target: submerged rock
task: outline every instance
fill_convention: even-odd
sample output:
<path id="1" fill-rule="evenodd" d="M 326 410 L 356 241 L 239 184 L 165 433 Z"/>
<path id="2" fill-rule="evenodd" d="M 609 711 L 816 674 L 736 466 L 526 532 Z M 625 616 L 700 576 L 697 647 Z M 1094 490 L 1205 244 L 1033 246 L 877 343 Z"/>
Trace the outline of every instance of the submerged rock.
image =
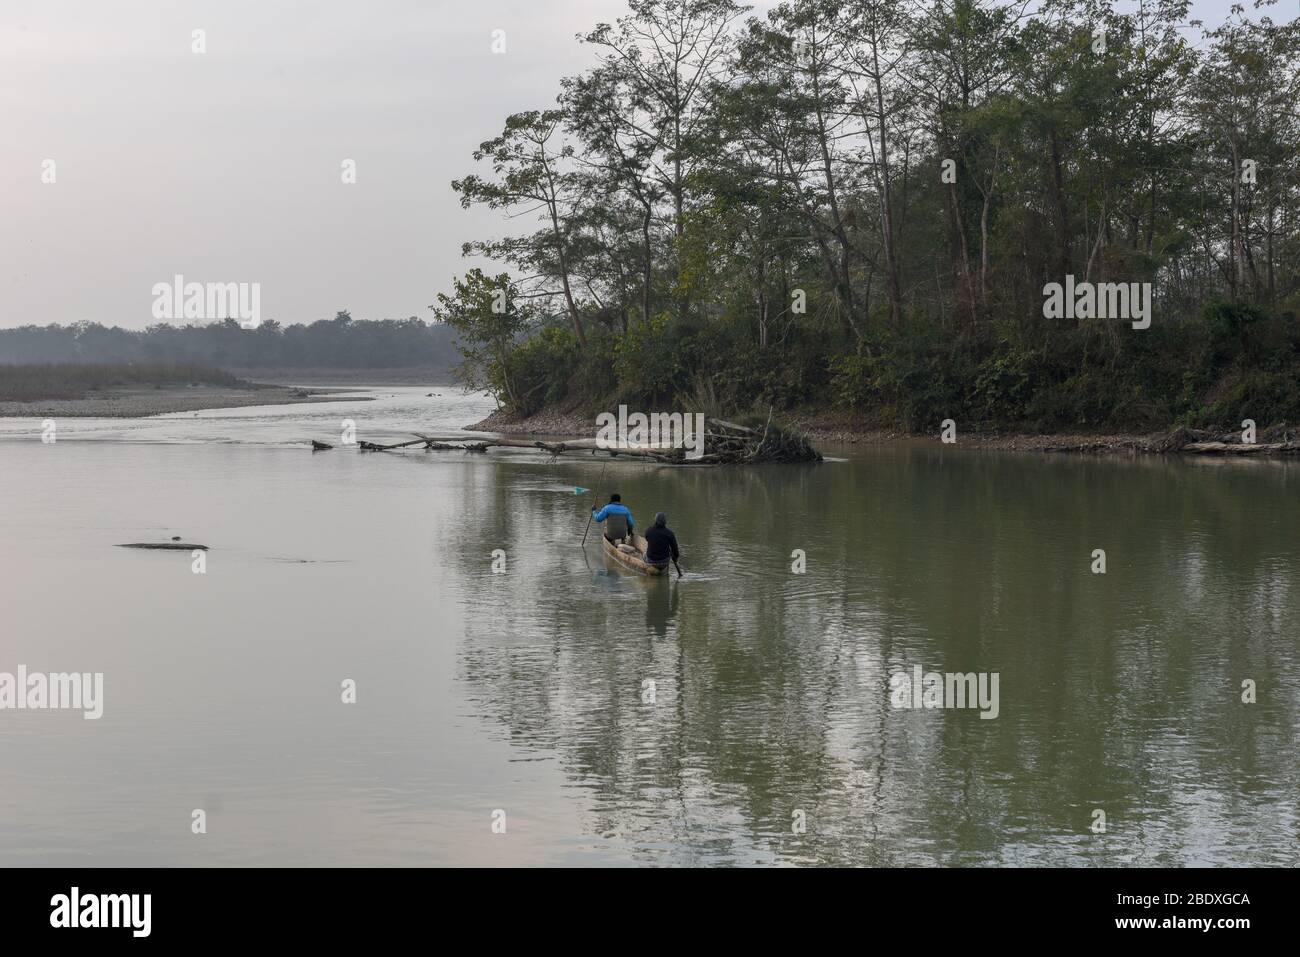
<path id="1" fill-rule="evenodd" d="M 170 542 L 156 543 L 120 543 L 115 547 L 163 550 L 208 550 L 209 546 L 201 544 L 185 543 L 174 540 Z"/>

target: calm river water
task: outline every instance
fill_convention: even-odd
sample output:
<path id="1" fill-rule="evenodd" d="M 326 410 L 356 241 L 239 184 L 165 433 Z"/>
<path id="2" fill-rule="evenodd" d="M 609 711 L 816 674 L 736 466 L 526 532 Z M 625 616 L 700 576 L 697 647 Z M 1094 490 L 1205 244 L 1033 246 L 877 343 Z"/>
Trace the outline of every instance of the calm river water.
<path id="1" fill-rule="evenodd" d="M 306 439 L 337 441 L 345 417 L 363 440 L 456 429 L 491 409 L 484 397 L 387 388 L 372 402 L 216 411 L 140 420 L 62 420 L 50 446 L 33 420 L 0 419 L 0 672 L 103 672 L 103 718 L 86 721 L 78 711 L 0 710 L 0 865 L 466 864 L 1295 865 L 1300 862 L 1299 465 L 984 453 L 930 443 L 830 451 L 844 458 L 815 466 L 682 470 L 623 462 L 555 461 L 531 452 L 309 453 Z M 646 580 L 609 565 L 593 537 L 580 549 L 590 489 L 621 492 L 641 523 L 664 509 L 683 544 L 685 579 Z M 914 670 L 999 674 L 999 710 L 894 708 L 889 678 Z M 204 574 L 193 573 L 190 554 L 116 549 L 115 544 L 171 538 L 211 545 Z M 191 833 L 194 809 L 205 811 L 207 833 Z M 1106 574 L 1093 574 L 1094 549 L 1105 549 Z M 1243 681 L 1254 682 L 1256 702 L 1242 703 Z"/>

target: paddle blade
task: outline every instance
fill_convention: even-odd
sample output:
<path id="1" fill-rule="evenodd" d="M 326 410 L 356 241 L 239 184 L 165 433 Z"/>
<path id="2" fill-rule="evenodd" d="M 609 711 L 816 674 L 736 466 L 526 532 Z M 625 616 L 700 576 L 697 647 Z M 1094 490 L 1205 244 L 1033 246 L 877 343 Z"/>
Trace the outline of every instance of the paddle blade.
<path id="1" fill-rule="evenodd" d="M 575 486 L 572 494 L 577 495 L 584 494 L 590 490 L 585 488 Z"/>

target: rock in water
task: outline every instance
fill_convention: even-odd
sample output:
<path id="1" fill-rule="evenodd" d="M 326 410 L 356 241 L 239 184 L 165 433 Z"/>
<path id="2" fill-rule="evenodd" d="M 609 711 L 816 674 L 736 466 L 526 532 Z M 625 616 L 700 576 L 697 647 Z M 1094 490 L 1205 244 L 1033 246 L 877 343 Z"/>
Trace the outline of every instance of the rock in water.
<path id="1" fill-rule="evenodd" d="M 185 543 L 174 540 L 170 542 L 156 543 L 122 543 L 116 547 L 163 550 L 208 550 L 208 546 L 201 544 Z"/>

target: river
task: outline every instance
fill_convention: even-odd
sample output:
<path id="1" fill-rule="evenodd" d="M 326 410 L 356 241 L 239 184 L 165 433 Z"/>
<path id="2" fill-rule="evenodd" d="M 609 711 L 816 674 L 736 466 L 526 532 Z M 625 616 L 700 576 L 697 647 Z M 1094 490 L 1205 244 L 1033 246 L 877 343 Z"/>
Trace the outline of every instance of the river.
<path id="1" fill-rule="evenodd" d="M 822 465 L 680 470 L 597 460 L 584 455 L 553 461 L 540 452 L 308 452 L 306 440 L 337 441 L 348 418 L 360 439 L 383 440 L 414 430 L 445 434 L 490 412 L 492 400 L 451 390 L 381 388 L 371 401 L 213 411 L 135 420 L 60 420 L 51 445 L 33 420 L 0 420 L 0 671 L 104 673 L 101 719 L 55 710 L 0 710 L 0 863 L 7 865 L 1297 865 L 1300 832 L 1297 464 L 1161 458 L 1103 458 L 984 452 L 923 442 L 840 450 Z M 608 563 L 593 536 L 580 548 L 591 493 L 619 491 L 642 525 L 663 509 L 682 542 L 684 578 L 645 580 Z M 898 707 L 890 677 L 916 670 L 998 676 L 997 709 Z M 210 545 L 202 574 L 189 554 L 114 547 L 175 537 Z"/>

